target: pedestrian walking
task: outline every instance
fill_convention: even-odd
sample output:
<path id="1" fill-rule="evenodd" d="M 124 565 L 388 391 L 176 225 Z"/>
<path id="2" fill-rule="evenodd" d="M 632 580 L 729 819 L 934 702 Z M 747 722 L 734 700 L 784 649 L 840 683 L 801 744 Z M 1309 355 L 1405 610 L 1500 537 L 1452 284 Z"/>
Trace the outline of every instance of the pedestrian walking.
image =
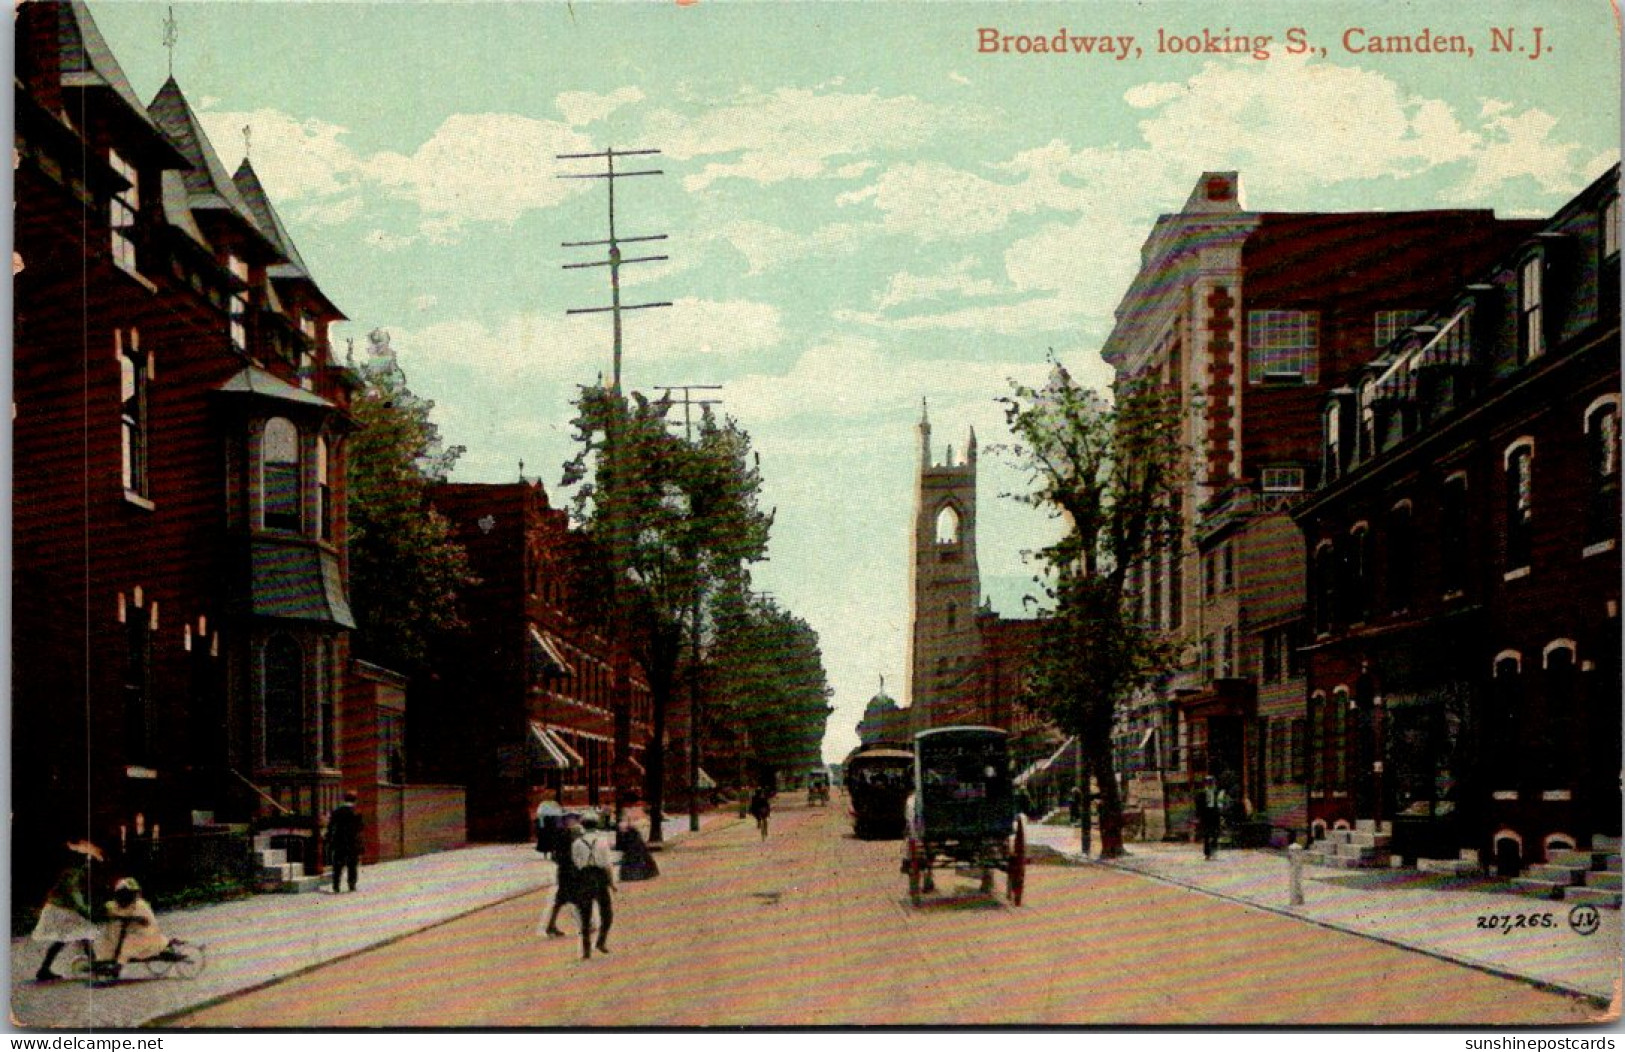
<path id="1" fill-rule="evenodd" d="M 1223 812 L 1229 806 L 1226 792 L 1217 786 L 1216 779 L 1211 775 L 1206 777 L 1203 787 L 1198 793 L 1197 814 L 1200 835 L 1202 839 L 1204 859 L 1212 859 L 1217 852 Z"/>
<path id="2" fill-rule="evenodd" d="M 556 925 L 559 914 L 566 906 L 575 906 L 577 899 L 578 875 L 573 853 L 574 842 L 582 835 L 580 816 L 574 812 L 562 816 L 560 834 L 554 842 L 552 856 L 556 867 L 555 894 L 550 913 L 545 923 L 544 934 L 550 937 L 563 937 L 566 933 Z"/>
<path id="3" fill-rule="evenodd" d="M 615 886 L 614 865 L 609 834 L 599 829 L 599 821 L 590 817 L 584 824 L 584 832 L 571 847 L 577 873 L 576 900 L 581 929 L 582 959 L 591 959 L 594 944 L 600 953 L 608 953 L 607 939 L 614 920 L 612 893 Z M 598 913 L 596 937 L 594 941 L 593 909 L 596 904 Z"/>
<path id="4" fill-rule="evenodd" d="M 749 813 L 756 820 L 761 839 L 765 841 L 768 835 L 768 829 L 772 808 L 770 795 L 766 787 L 758 787 L 753 793 L 749 807 Z"/>
<path id="5" fill-rule="evenodd" d="M 89 862 L 103 859 L 100 849 L 86 840 L 65 844 L 66 853 L 62 868 L 47 895 L 34 928 L 30 936 L 30 941 L 47 943 L 46 956 L 36 972 L 35 981 L 48 982 L 61 978 L 51 968 L 60 953 L 69 943 L 80 943 L 88 956 L 99 933 L 91 921 L 87 891 Z"/>
<path id="6" fill-rule="evenodd" d="M 326 849 L 332 873 L 333 894 L 340 893 L 341 873 L 347 872 L 348 889 L 353 892 L 357 891 L 358 869 L 362 846 L 363 818 L 356 806 L 357 795 L 353 790 L 345 792 L 343 802 L 330 814 L 326 831 Z"/>
<path id="7" fill-rule="evenodd" d="M 618 826 L 615 839 L 615 848 L 620 854 L 620 880 L 625 881 L 639 881 L 651 879 L 659 875 L 658 866 L 643 837 L 628 817 L 623 817 Z"/>

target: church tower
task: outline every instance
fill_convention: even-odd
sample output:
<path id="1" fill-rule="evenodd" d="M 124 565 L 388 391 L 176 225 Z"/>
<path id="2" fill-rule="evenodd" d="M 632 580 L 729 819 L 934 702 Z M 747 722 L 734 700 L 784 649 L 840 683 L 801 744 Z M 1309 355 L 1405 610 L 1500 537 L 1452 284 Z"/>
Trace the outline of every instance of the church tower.
<path id="1" fill-rule="evenodd" d="M 912 731 L 962 721 L 955 709 L 972 709 L 981 657 L 981 642 L 977 621 L 980 587 L 976 550 L 976 439 L 972 429 L 962 458 L 956 462 L 950 445 L 941 462 L 934 461 L 928 415 L 923 408 L 919 429 L 920 459 L 912 539 L 911 592 L 911 628 L 908 693 Z"/>

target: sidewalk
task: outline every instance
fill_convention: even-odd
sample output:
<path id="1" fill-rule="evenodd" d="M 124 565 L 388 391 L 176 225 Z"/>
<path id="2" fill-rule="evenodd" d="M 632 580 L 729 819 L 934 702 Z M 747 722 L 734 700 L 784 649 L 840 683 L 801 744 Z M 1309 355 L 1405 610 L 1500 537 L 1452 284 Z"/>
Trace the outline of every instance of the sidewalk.
<path id="1" fill-rule="evenodd" d="M 1295 907 L 1289 903 L 1289 865 L 1285 852 L 1272 850 L 1224 850 L 1213 860 L 1204 860 L 1198 844 L 1132 843 L 1127 856 L 1107 864 L 1199 892 L 1410 949 L 1461 964 L 1595 998 L 1614 999 L 1621 983 L 1622 935 L 1620 911 L 1599 909 L 1600 927 L 1589 935 L 1579 934 L 1569 923 L 1570 904 L 1507 893 L 1507 883 L 1487 878 L 1459 878 L 1407 870 L 1335 870 L 1304 864 L 1304 905 Z M 1029 825 L 1028 843 L 1050 847 L 1074 863 L 1082 861 L 1076 827 Z M 1521 928 L 1479 927 L 1479 918 L 1550 915 L 1552 927 Z M 1336 966 L 1329 960 L 1315 965 Z"/>
<path id="2" fill-rule="evenodd" d="M 160 914 L 163 933 L 205 945 L 208 965 L 197 979 L 149 978 L 141 965 L 126 967 L 126 981 L 100 989 L 72 979 L 40 985 L 32 979 L 46 948 L 24 938 L 11 940 L 11 1027 L 82 1030 L 131 1028 L 324 964 L 554 884 L 554 866 L 528 843 L 477 846 L 361 867 L 357 893 L 272 894 Z M 689 835 L 687 815 L 666 819 L 662 827 L 667 844 Z M 731 811 L 715 811 L 702 816 L 702 830 L 737 820 Z M 69 954 L 66 950 L 55 965 L 60 973 L 69 966 Z"/>

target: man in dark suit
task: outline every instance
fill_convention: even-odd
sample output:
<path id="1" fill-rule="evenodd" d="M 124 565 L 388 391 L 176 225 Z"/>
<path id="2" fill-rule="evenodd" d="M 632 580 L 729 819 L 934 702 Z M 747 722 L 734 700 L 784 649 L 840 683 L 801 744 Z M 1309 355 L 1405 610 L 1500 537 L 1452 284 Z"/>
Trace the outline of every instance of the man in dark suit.
<path id="1" fill-rule="evenodd" d="M 354 791 L 347 791 L 343 801 L 330 815 L 327 826 L 327 851 L 332 873 L 333 893 L 340 893 L 341 872 L 347 870 L 349 891 L 357 891 L 358 866 L 362 847 L 363 818 L 356 807 L 357 795 Z"/>

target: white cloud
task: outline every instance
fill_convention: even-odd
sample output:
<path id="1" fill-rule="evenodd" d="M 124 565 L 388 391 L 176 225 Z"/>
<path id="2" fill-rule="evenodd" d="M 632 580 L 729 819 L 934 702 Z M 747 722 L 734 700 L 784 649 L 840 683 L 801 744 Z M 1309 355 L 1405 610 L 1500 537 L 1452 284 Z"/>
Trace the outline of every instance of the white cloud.
<path id="1" fill-rule="evenodd" d="M 757 220 L 739 219 L 720 224 L 706 239 L 726 242 L 746 259 L 750 276 L 768 272 L 794 261 L 809 257 L 832 258 L 856 253 L 868 238 L 878 231 L 878 224 L 833 223 L 816 229 L 804 235 Z"/>
<path id="2" fill-rule="evenodd" d="M 746 88 L 730 103 L 713 107 L 696 116 L 664 110 L 650 114 L 646 131 L 652 139 L 661 141 L 665 153 L 678 161 L 718 158 L 684 179 L 685 189 L 698 191 L 721 179 L 739 178 L 763 184 L 833 175 L 845 179 L 861 174 L 841 159 L 862 157 L 878 149 L 906 149 L 918 146 L 946 128 L 979 120 L 971 111 L 949 110 L 909 96 L 892 97 L 786 88 L 769 93 Z"/>
<path id="3" fill-rule="evenodd" d="M 361 172 L 360 158 L 340 139 L 349 129 L 317 118 L 300 119 L 271 108 L 248 111 L 211 111 L 202 107 L 196 115 L 229 172 L 234 172 L 243 153 L 243 128 L 251 129 L 251 155 L 253 166 L 268 194 L 277 204 L 338 195 L 354 189 Z"/>
<path id="4" fill-rule="evenodd" d="M 364 236 L 363 242 L 371 248 L 385 252 L 397 251 L 416 242 L 418 238 L 414 236 L 403 236 L 379 229 L 374 229 Z"/>
<path id="5" fill-rule="evenodd" d="M 937 274 L 919 275 L 906 271 L 893 274 L 884 293 L 877 296 L 877 308 L 884 309 L 921 300 L 942 300 L 945 296 L 974 298 L 995 295 L 1001 291 L 1001 287 L 990 279 L 973 277 L 970 272 L 977 266 L 974 257 L 965 257 Z"/>
<path id="6" fill-rule="evenodd" d="M 626 86 L 609 93 L 598 93 L 582 91 L 571 91 L 560 93 L 555 100 L 555 106 L 570 126 L 578 127 L 605 118 L 618 109 L 642 101 L 645 97 L 641 90 L 632 86 Z"/>
<path id="7" fill-rule="evenodd" d="M 1618 157 L 1617 151 L 1593 156 L 1577 144 L 1554 141 L 1557 119 L 1545 111 L 1531 106 L 1518 113 L 1510 103 L 1485 99 L 1481 115 L 1485 122 L 1482 148 L 1474 158 L 1471 172 L 1449 195 L 1457 201 L 1479 201 L 1491 196 L 1501 184 L 1520 178 L 1530 178 L 1546 193 L 1569 195 Z"/>

